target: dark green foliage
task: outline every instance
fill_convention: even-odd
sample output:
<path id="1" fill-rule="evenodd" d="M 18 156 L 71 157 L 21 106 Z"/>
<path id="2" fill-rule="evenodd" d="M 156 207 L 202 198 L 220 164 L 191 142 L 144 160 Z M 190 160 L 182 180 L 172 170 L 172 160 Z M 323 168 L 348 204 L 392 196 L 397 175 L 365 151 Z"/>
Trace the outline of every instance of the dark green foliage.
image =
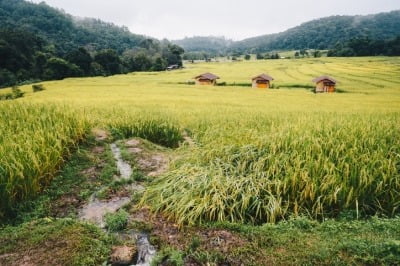
<path id="1" fill-rule="evenodd" d="M 283 88 L 293 88 L 310 89 L 315 89 L 315 85 L 307 84 L 295 84 L 289 83 L 291 84 L 283 84 L 276 86 L 276 89 Z"/>
<path id="2" fill-rule="evenodd" d="M 101 51 L 95 55 L 94 61 L 101 65 L 106 75 L 110 75 L 119 74 L 121 73 L 121 60 L 116 52 L 116 51 L 109 49 Z"/>
<path id="3" fill-rule="evenodd" d="M 316 50 L 312 52 L 313 57 L 316 58 L 323 56 L 322 55 L 320 51 L 318 50 Z"/>
<path id="4" fill-rule="evenodd" d="M 45 90 L 44 86 L 41 84 L 35 84 L 33 85 L 32 86 L 33 92 L 37 92 Z"/>
<path id="5" fill-rule="evenodd" d="M 250 60 L 251 58 L 252 57 L 248 54 L 247 53 L 244 57 L 245 60 Z"/>
<path id="6" fill-rule="evenodd" d="M 250 87 L 253 85 L 250 83 L 239 83 L 233 82 L 235 83 L 227 83 L 226 86 L 235 86 L 246 87 Z"/>
<path id="7" fill-rule="evenodd" d="M 36 52 L 42 50 L 43 40 L 31 33 L 23 30 L 18 29 L 0 28 L 0 87 L 11 86 L 21 81 L 29 79 L 35 76 L 33 70 L 35 66 Z"/>
<path id="8" fill-rule="evenodd" d="M 70 63 L 64 59 L 53 57 L 48 60 L 44 74 L 44 78 L 49 80 L 56 79 L 62 79 L 66 77 L 76 77 L 81 76 L 83 75 L 82 71 L 77 65 Z"/>
<path id="9" fill-rule="evenodd" d="M 6 69 L 0 69 L 0 87 L 5 87 L 13 85 L 17 82 L 17 80 L 14 74 L 8 70 Z"/>
<path id="10" fill-rule="evenodd" d="M 165 70 L 167 66 L 167 62 L 163 58 L 159 57 L 155 60 L 153 67 L 152 65 L 152 70 L 155 71 L 160 71 Z"/>
<path id="11" fill-rule="evenodd" d="M 146 52 L 141 50 L 137 52 L 129 51 L 124 54 L 123 59 L 125 67 L 130 71 L 144 71 L 149 70 L 152 66 L 152 60 L 151 58 Z"/>
<path id="12" fill-rule="evenodd" d="M 162 42 L 139 35 L 132 34 L 126 27 L 120 27 L 94 19 L 77 19 L 44 3 L 35 4 L 21 0 L 1 0 L 0 8 L 0 87 L 7 87 L 30 80 L 62 79 L 66 77 L 109 75 L 124 73 L 131 71 L 158 71 L 163 70 L 169 65 L 173 64 L 182 65 L 182 60 L 181 56 L 184 52 L 182 48 L 167 41 Z"/>
<path id="13" fill-rule="evenodd" d="M 184 49 L 183 49 L 177 45 L 173 44 L 166 44 L 166 45 L 162 52 L 163 56 L 166 60 L 168 65 L 175 65 L 182 66 L 182 60 L 181 56 L 184 52 Z"/>
<path id="14" fill-rule="evenodd" d="M 96 50 L 108 49 L 109 48 L 114 49 L 121 53 L 125 50 L 138 45 L 146 37 L 130 33 L 128 29 L 124 27 L 119 27 L 110 23 L 106 23 L 95 19 L 77 19 L 59 10 L 53 8 L 44 3 L 36 4 L 21 0 L 2 0 L 0 3 L 0 27 L 20 28 L 36 34 L 48 42 L 53 45 L 58 55 L 64 55 L 71 51 L 75 50 L 79 47 L 90 44 Z"/>
<path id="15" fill-rule="evenodd" d="M 358 38 L 352 39 L 345 43 L 338 43 L 333 50 L 328 51 L 328 56 L 348 57 L 355 56 L 375 56 L 379 55 L 396 56 L 400 55 L 400 35 L 396 38 L 391 40 L 372 40 L 368 37 L 364 38 Z"/>
<path id="16" fill-rule="evenodd" d="M 367 36 L 373 39 L 388 39 L 396 37 L 400 31 L 400 11 L 393 11 L 386 13 L 380 13 L 375 15 L 363 16 L 333 16 L 315 20 L 301 24 L 301 25 L 290 29 L 281 33 L 261 36 L 247 39 L 233 44 L 231 48 L 249 52 L 252 48 L 258 51 L 282 50 L 303 49 L 307 48 L 312 49 L 326 49 L 333 48 L 336 43 L 346 41 L 356 37 Z"/>
<path id="17" fill-rule="evenodd" d="M 278 53 L 276 53 L 269 55 L 268 53 L 265 58 L 268 59 L 280 59 L 280 57 Z"/>
<path id="18" fill-rule="evenodd" d="M 207 60 L 205 59 L 210 58 L 213 56 L 209 53 L 203 52 L 194 51 L 196 52 L 185 52 L 183 56 L 183 59 L 186 60 Z"/>
<path id="19" fill-rule="evenodd" d="M 81 47 L 76 50 L 72 51 L 67 54 L 66 59 L 70 62 L 76 65 L 82 70 L 85 75 L 90 75 L 91 71 L 91 64 L 93 60 L 92 58 L 86 49 L 82 47 Z"/>
<path id="20" fill-rule="evenodd" d="M 221 54 L 227 55 L 233 52 L 250 53 L 254 54 L 277 50 L 324 49 L 332 49 L 338 43 L 342 43 L 352 39 L 367 36 L 372 39 L 381 40 L 395 38 L 400 33 L 400 10 L 390 12 L 364 16 L 333 16 L 310 21 L 280 33 L 259 36 L 235 42 L 227 40 L 223 38 L 207 37 L 200 37 L 186 38 L 182 40 L 173 41 L 181 46 L 186 50 L 192 52 L 206 52 L 215 56 Z"/>
<path id="21" fill-rule="evenodd" d="M 17 86 L 13 86 L 12 89 L 11 93 L 8 93 L 0 95 L 0 100 L 12 100 L 23 97 L 25 93 L 20 90 Z"/>

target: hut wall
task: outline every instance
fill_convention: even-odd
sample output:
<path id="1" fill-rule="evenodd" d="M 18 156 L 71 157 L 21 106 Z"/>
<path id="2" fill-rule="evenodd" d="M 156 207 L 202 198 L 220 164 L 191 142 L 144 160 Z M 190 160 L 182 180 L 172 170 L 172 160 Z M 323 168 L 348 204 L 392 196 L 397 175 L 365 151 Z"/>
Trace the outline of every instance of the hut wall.
<path id="1" fill-rule="evenodd" d="M 269 81 L 261 81 L 253 80 L 252 83 L 252 87 L 255 88 L 266 89 L 270 87 Z"/>
<path id="2" fill-rule="evenodd" d="M 316 92 L 324 92 L 324 82 L 322 81 L 318 83 L 317 82 L 316 88 Z"/>
<path id="3" fill-rule="evenodd" d="M 328 92 L 335 92 L 335 85 L 331 85 L 329 86 L 328 86 L 327 90 L 328 88 Z"/>
<path id="4" fill-rule="evenodd" d="M 196 84 L 199 85 L 215 85 L 215 80 L 203 79 L 196 79 Z"/>
<path id="5" fill-rule="evenodd" d="M 321 82 L 317 83 L 316 88 L 316 92 L 335 92 L 335 85 L 325 85 L 324 81 L 319 81 Z"/>

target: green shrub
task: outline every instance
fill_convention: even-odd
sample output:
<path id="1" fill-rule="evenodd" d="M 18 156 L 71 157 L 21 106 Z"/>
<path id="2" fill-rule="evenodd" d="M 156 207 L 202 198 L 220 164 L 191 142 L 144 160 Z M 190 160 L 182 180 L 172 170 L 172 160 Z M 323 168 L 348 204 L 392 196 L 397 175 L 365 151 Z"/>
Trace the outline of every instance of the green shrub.
<path id="1" fill-rule="evenodd" d="M 33 85 L 32 86 L 33 92 L 37 92 L 45 90 L 44 86 L 41 84 L 35 84 Z"/>
<path id="2" fill-rule="evenodd" d="M 107 229 L 112 232 L 123 230 L 126 226 L 128 222 L 129 215 L 125 210 L 121 209 L 118 212 L 114 213 L 107 213 L 104 218 L 106 226 Z"/>
<path id="3" fill-rule="evenodd" d="M 183 266 L 184 264 L 184 254 L 180 251 L 169 247 L 159 252 L 155 258 L 153 260 L 151 265 L 162 265 L 179 266 Z"/>

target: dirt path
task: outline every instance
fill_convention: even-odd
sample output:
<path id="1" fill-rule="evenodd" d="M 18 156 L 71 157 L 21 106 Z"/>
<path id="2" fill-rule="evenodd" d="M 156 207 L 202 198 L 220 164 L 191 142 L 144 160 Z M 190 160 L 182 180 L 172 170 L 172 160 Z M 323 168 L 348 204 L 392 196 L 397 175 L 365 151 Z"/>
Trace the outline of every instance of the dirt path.
<path id="1" fill-rule="evenodd" d="M 111 261 L 112 265 L 125 264 L 143 266 L 150 266 L 151 262 L 154 258 L 156 254 L 156 250 L 154 246 L 150 244 L 149 237 L 147 233 L 139 231 L 130 231 L 126 232 L 117 233 L 117 237 L 130 239 L 136 242 L 136 249 L 126 246 L 115 246 L 112 250 Z M 94 193 L 87 204 L 82 207 L 79 212 L 79 219 L 85 221 L 93 223 L 103 229 L 107 226 L 104 221 L 104 216 L 109 213 L 114 213 L 131 202 L 131 197 L 121 197 L 114 195 L 107 199 L 99 199 L 96 192 Z M 143 147 L 143 141 L 137 139 L 133 139 L 125 142 L 129 152 L 135 154 L 137 163 L 140 169 L 149 176 L 156 176 L 166 171 L 168 162 L 162 154 L 157 152 L 151 152 Z M 115 160 L 119 175 L 114 177 L 114 181 L 124 180 L 128 180 L 132 177 L 133 171 L 132 166 L 127 162 L 122 159 L 121 150 L 116 143 L 111 143 L 110 147 Z M 124 189 L 131 193 L 144 190 L 143 186 L 136 182 L 125 185 Z M 100 136 L 95 138 L 98 141 L 104 141 L 108 135 L 105 131 L 98 130 Z M 134 257 L 136 257 L 136 264 L 134 264 Z"/>

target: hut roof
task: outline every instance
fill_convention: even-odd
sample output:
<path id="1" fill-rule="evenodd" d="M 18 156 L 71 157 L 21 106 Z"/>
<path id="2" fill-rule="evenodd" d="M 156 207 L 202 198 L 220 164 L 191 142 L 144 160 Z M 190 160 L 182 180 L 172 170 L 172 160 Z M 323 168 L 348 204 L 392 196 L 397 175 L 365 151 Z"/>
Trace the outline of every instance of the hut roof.
<path id="1" fill-rule="evenodd" d="M 338 82 L 334 79 L 328 76 L 323 75 L 323 76 L 318 77 L 312 80 L 313 82 L 318 83 L 324 80 L 328 80 L 335 84 Z"/>
<path id="2" fill-rule="evenodd" d="M 194 78 L 194 79 L 198 79 L 200 78 L 212 80 L 218 79 L 221 78 L 211 73 L 205 73 L 200 75 L 199 75 L 195 77 Z"/>
<path id="3" fill-rule="evenodd" d="M 272 77 L 266 74 L 260 74 L 260 75 L 253 77 L 252 80 L 265 80 L 270 81 L 274 80 Z"/>

